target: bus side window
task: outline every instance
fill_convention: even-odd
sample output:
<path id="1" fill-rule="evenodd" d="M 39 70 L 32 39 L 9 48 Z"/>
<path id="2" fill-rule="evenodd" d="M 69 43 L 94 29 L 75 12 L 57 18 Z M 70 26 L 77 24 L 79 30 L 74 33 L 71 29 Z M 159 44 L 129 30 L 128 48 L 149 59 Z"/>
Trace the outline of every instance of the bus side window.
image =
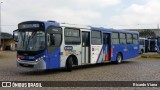
<path id="1" fill-rule="evenodd" d="M 92 37 L 91 42 L 93 45 L 101 45 L 102 44 L 102 40 L 101 36 L 103 36 L 100 34 L 103 34 L 99 31 L 95 31 L 97 30 L 93 31 L 92 30 L 91 37 Z"/>
<path id="2" fill-rule="evenodd" d="M 47 42 L 48 40 L 47 44 L 48 46 L 52 46 L 55 45 L 55 41 L 54 37 L 55 39 L 54 34 L 47 34 Z"/>
<path id="3" fill-rule="evenodd" d="M 112 35 L 112 43 L 113 45 L 120 44 L 119 33 L 117 32 L 113 32 Z"/>
<path id="4" fill-rule="evenodd" d="M 120 33 L 120 44 L 126 44 L 126 34 L 124 33 Z"/>

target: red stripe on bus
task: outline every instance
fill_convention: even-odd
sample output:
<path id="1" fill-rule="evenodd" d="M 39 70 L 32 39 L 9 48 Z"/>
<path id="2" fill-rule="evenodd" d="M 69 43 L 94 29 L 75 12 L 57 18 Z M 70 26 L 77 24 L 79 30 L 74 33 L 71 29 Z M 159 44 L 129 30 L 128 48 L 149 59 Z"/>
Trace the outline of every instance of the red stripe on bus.
<path id="1" fill-rule="evenodd" d="M 106 61 L 109 61 L 109 58 L 108 53 L 105 58 Z"/>

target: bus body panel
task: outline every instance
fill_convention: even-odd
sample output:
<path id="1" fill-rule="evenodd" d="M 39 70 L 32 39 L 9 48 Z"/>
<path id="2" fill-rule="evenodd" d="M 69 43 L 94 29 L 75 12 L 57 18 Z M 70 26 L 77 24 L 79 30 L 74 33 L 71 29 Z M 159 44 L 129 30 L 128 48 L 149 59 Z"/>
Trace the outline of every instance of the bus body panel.
<path id="1" fill-rule="evenodd" d="M 66 67 L 66 63 L 67 59 L 69 59 L 70 56 L 75 56 L 78 62 L 78 65 L 81 65 L 82 64 L 81 60 L 82 56 L 82 49 L 81 51 L 82 47 L 81 49 L 82 43 L 78 44 L 80 45 L 66 45 L 65 42 L 65 37 L 64 32 L 66 27 L 63 26 L 62 29 L 63 27 L 63 33 L 62 31 L 63 35 L 62 33 L 63 37 L 63 38 L 61 46 L 61 50 L 60 54 L 61 52 L 60 58 L 61 56 L 60 63 L 60 67 Z"/>
<path id="2" fill-rule="evenodd" d="M 81 65 L 81 46 L 80 45 L 74 45 L 74 46 L 73 45 L 65 45 L 63 48 L 64 48 L 64 49 L 62 49 L 61 53 L 62 53 L 60 61 L 61 61 L 61 65 L 60 65 L 61 67 L 65 67 L 66 66 L 66 61 L 67 61 L 67 59 L 69 59 L 70 56 L 75 56 L 78 62 L 78 65 Z M 73 49 L 67 49 L 68 47 L 72 47 Z M 66 49 L 65 49 L 66 48 Z"/>
<path id="3" fill-rule="evenodd" d="M 46 52 L 48 51 L 44 51 L 39 54 L 34 56 L 32 55 L 28 56 L 22 55 L 25 53 L 21 54 L 17 53 L 17 57 L 21 56 L 24 58 L 20 60 L 18 58 L 17 62 L 17 66 L 20 67 L 29 67 L 27 66 L 32 67 L 34 67 L 31 69 L 35 70 L 40 69 L 38 70 L 43 70 L 47 69 L 48 63 L 47 65 L 48 60 L 46 54 L 47 56 Z M 39 61 L 34 61 L 34 60 L 38 60 Z"/>
<path id="4" fill-rule="evenodd" d="M 126 45 L 127 51 L 125 54 L 127 54 L 124 56 L 127 56 L 123 58 L 125 59 L 132 58 L 132 57 L 135 52 L 134 53 L 134 49 L 133 45 Z"/>
<path id="5" fill-rule="evenodd" d="M 60 68 L 60 48 L 51 53 L 48 53 L 48 60 L 46 60 L 47 68 L 46 66 L 47 69 Z"/>
<path id="6" fill-rule="evenodd" d="M 127 48 L 128 46 L 128 51 L 126 56 L 127 56 L 126 60 L 127 59 L 133 58 L 139 56 L 139 45 L 128 45 Z"/>
<path id="7" fill-rule="evenodd" d="M 97 63 L 101 63 L 103 59 L 103 52 L 102 45 L 91 45 L 91 62 L 92 64 Z"/>
<path id="8" fill-rule="evenodd" d="M 123 60 L 124 58 L 123 54 L 124 56 L 123 50 L 125 50 L 125 47 L 122 45 L 112 45 L 113 50 L 113 54 L 111 62 L 112 61 L 116 61 L 117 54 L 120 53 L 122 54 Z"/>
<path id="9" fill-rule="evenodd" d="M 62 27 L 62 41 L 60 49 L 61 49 L 60 56 L 60 67 L 65 67 L 66 66 L 66 62 L 68 57 L 67 53 L 68 54 L 66 50 L 65 52 L 65 47 L 64 49 L 65 45 L 64 38 L 65 40 L 64 35 L 64 31 L 65 27 Z"/>

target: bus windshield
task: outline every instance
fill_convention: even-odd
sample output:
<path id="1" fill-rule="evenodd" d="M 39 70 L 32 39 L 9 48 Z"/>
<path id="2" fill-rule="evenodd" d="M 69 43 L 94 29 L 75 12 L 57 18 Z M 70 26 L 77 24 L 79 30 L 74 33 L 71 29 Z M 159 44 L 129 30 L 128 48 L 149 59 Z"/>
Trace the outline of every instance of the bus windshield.
<path id="1" fill-rule="evenodd" d="M 24 51 L 39 51 L 44 49 L 45 47 L 45 33 L 42 31 L 19 31 L 18 36 L 17 50 Z"/>

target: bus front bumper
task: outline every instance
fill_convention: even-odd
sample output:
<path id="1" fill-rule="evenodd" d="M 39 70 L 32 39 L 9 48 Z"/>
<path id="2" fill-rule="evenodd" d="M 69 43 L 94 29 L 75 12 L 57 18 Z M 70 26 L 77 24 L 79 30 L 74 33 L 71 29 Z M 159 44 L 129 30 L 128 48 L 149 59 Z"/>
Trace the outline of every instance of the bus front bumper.
<path id="1" fill-rule="evenodd" d="M 32 70 L 46 70 L 46 64 L 44 60 L 36 61 L 20 60 L 17 60 L 17 67 L 22 68 L 24 68 Z"/>

